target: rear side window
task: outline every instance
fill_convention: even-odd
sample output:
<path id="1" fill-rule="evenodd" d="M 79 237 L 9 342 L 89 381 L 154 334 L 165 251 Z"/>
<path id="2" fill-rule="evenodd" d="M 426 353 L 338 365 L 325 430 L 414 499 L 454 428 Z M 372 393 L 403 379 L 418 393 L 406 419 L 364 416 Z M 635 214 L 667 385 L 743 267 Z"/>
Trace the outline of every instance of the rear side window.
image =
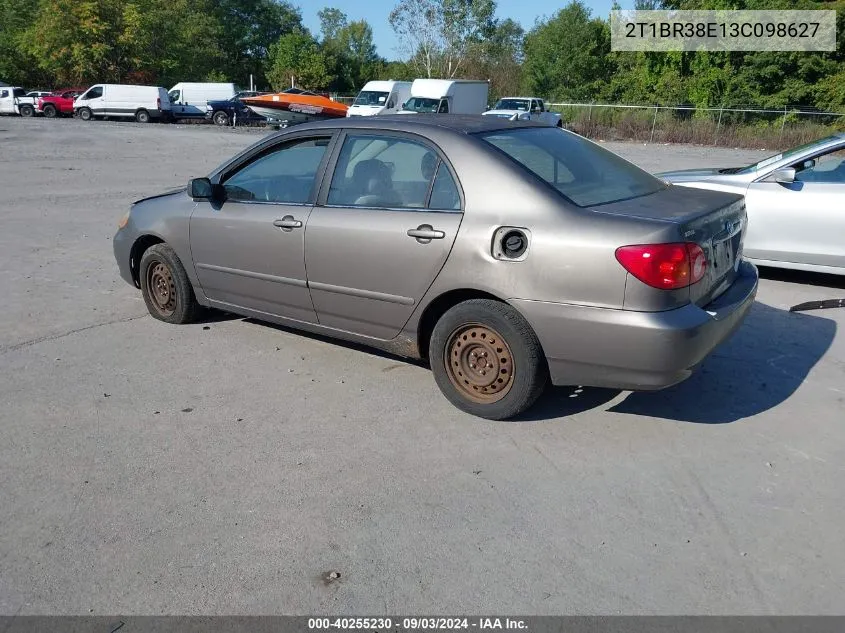
<path id="1" fill-rule="evenodd" d="M 509 129 L 479 134 L 482 139 L 546 182 L 575 204 L 584 207 L 605 204 L 652 194 L 666 187 L 665 183 L 613 153 L 578 136 L 556 128 L 544 127 L 523 129 Z"/>

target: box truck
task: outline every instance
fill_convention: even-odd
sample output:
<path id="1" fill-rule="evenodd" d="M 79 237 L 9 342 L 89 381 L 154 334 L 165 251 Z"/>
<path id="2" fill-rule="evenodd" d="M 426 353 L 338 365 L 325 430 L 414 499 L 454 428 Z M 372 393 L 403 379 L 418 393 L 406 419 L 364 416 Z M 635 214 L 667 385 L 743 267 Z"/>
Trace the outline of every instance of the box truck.
<path id="1" fill-rule="evenodd" d="M 489 81 L 465 80 L 418 79 L 413 82 L 411 89 L 411 96 L 399 112 L 403 114 L 418 113 L 482 114 L 487 108 Z"/>
<path id="2" fill-rule="evenodd" d="M 347 117 L 358 116 L 370 116 L 382 114 L 394 114 L 401 108 L 402 104 L 410 98 L 412 82 L 387 80 L 385 81 L 370 81 L 364 86 L 347 112 Z"/>

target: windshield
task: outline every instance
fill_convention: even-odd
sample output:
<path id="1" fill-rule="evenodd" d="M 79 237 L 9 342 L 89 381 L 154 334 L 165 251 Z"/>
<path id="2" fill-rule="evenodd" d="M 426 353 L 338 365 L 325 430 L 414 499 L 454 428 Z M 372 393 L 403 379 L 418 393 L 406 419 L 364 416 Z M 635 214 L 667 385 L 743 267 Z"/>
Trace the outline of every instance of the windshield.
<path id="1" fill-rule="evenodd" d="M 651 194 L 668 187 L 665 183 L 613 153 L 581 137 L 557 128 L 508 129 L 479 134 L 482 139 L 499 150 L 546 182 L 575 204 L 582 207 L 606 204 Z"/>
<path id="2" fill-rule="evenodd" d="M 529 100 L 513 99 L 499 99 L 494 106 L 493 110 L 508 110 L 529 111 Z"/>
<path id="3" fill-rule="evenodd" d="M 816 146 L 821 146 L 827 143 L 838 139 L 840 137 L 834 136 L 830 136 L 822 139 L 800 145 L 784 152 L 773 155 L 758 162 L 738 170 L 734 173 L 743 174 L 751 173 L 770 165 L 779 162 L 783 159 L 799 155 L 811 149 Z"/>
<path id="4" fill-rule="evenodd" d="M 388 92 L 376 91 L 361 91 L 355 100 L 353 105 L 366 106 L 381 106 L 385 105 L 389 94 Z"/>
<path id="5" fill-rule="evenodd" d="M 432 113 L 437 113 L 440 102 L 441 100 L 437 99 L 418 97 L 412 97 L 405 105 L 404 109 L 410 111 Z"/>

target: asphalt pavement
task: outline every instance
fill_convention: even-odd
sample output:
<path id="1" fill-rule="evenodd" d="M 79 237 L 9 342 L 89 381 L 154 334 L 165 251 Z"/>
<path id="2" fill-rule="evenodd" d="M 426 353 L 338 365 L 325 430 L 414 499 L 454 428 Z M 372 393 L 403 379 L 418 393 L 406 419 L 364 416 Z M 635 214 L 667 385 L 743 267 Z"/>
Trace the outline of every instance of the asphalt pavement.
<path id="1" fill-rule="evenodd" d="M 150 125 L 2 118 L 0 127 L 0 461 L 0 615 L 16 614 L 842 614 L 845 568 L 843 483 L 845 471 L 845 309 L 790 313 L 789 306 L 813 299 L 845 298 L 845 278 L 764 271 L 757 303 L 745 324 L 689 381 L 665 391 L 645 394 L 573 388 L 551 390 L 531 412 L 516 422 L 488 422 L 459 412 L 441 396 L 427 368 L 376 352 L 221 313 L 188 326 L 170 326 L 149 317 L 138 292 L 119 279 L 110 244 L 118 220 L 132 201 L 203 175 L 265 132 L 190 125 Z M 766 152 L 678 146 L 607 143 L 608 147 L 650 170 L 749 163 Z"/>

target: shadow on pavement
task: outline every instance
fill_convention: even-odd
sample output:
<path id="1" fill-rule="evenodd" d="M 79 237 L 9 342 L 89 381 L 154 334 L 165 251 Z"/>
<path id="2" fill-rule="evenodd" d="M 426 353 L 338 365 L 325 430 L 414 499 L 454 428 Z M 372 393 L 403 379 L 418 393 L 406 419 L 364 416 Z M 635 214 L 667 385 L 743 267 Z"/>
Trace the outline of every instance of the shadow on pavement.
<path id="1" fill-rule="evenodd" d="M 744 324 L 732 338 L 722 344 L 695 374 L 683 383 L 659 392 L 635 392 L 608 411 L 648 416 L 671 420 L 708 424 L 729 423 L 770 410 L 785 401 L 798 389 L 817 362 L 823 357 L 835 337 L 837 326 L 832 320 L 806 313 L 791 313 L 757 302 L 753 307 Z"/>
<path id="2" fill-rule="evenodd" d="M 737 334 L 717 348 L 691 378 L 680 384 L 661 391 L 631 393 L 621 402 L 610 408 L 609 412 L 647 416 L 677 421 L 710 424 L 729 423 L 767 411 L 785 401 L 795 392 L 818 361 L 824 356 L 836 334 L 837 322 L 809 313 L 791 313 L 757 302 Z M 619 395 L 619 390 L 584 387 L 558 387 L 549 389 L 530 410 L 515 418 L 514 422 L 540 421 L 570 416 L 605 405 Z M 245 321 L 363 352 L 378 357 L 427 368 L 427 363 L 407 359 L 363 345 L 256 320 L 246 317 Z"/>
<path id="3" fill-rule="evenodd" d="M 570 416 L 601 407 L 622 393 L 618 390 L 589 387 L 550 387 L 528 411 L 510 420 L 512 422 L 535 422 Z"/>

